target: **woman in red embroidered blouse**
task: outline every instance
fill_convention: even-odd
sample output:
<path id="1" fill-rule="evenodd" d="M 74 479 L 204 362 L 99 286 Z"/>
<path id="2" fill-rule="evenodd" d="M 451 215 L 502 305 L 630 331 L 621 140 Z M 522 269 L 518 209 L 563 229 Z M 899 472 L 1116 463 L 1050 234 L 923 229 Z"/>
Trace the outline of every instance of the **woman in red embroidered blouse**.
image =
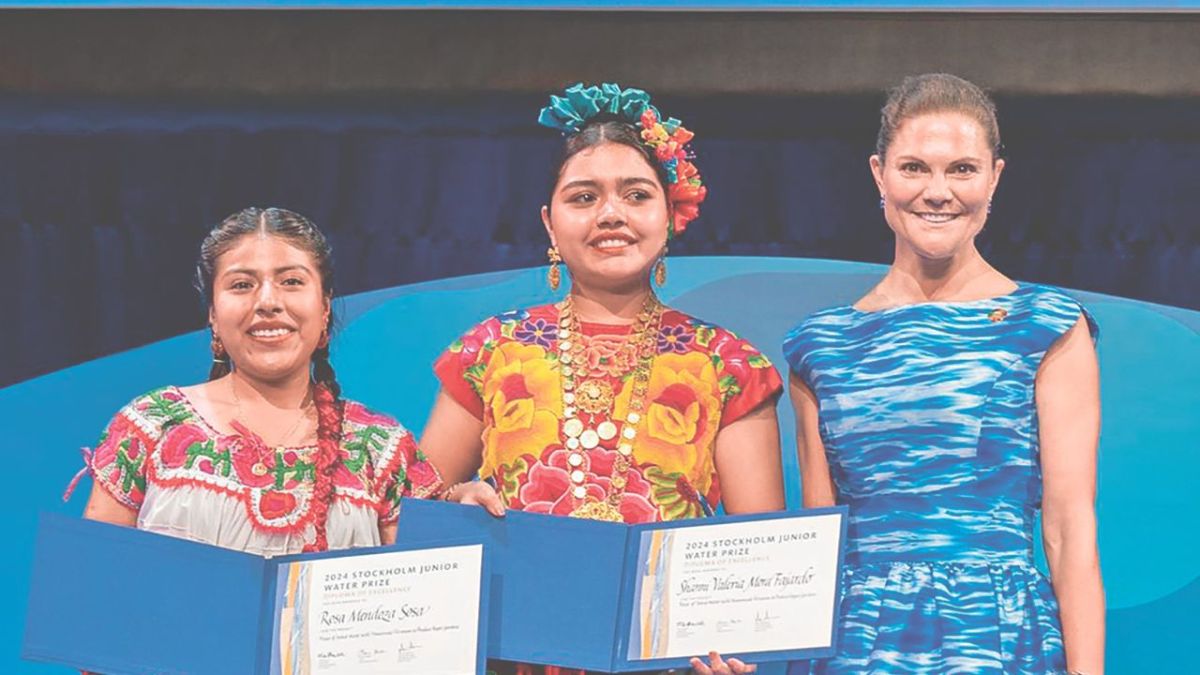
<path id="1" fill-rule="evenodd" d="M 700 517 L 711 514 L 720 501 L 731 514 L 782 509 L 785 505 L 775 404 L 782 385 L 776 370 L 756 348 L 727 330 L 662 305 L 652 290 L 651 275 L 662 285 L 668 239 L 682 232 L 706 193 L 684 147 L 692 135 L 674 119 L 662 120 L 644 92 L 607 85 L 586 89 L 577 84 L 543 111 L 542 122 L 566 131 L 565 148 L 549 204 L 542 208 L 542 219 L 551 242 L 549 284 L 557 288 L 559 260 L 565 263 L 571 279 L 570 292 L 562 302 L 502 314 L 483 321 L 450 346 L 434 365 L 442 386 L 421 445 L 451 485 L 446 498 L 483 505 L 499 516 L 505 508 L 631 523 Z M 697 672 L 750 672 L 752 667 L 714 657 L 709 664 L 692 661 Z M 530 665 L 494 664 L 498 673 L 534 673 Z M 566 671 L 547 666 L 546 674 Z"/>
<path id="2" fill-rule="evenodd" d="M 138 397 L 116 414 L 88 463 L 96 483 L 85 510 L 85 517 L 265 555 L 393 543 L 400 496 L 429 496 L 441 487 L 438 475 L 417 449 L 411 434 L 392 419 L 343 398 L 329 361 L 330 303 L 332 296 L 332 267 L 329 245 L 316 227 L 304 217 L 283 209 L 249 209 L 234 214 L 213 230 L 202 244 L 196 282 L 209 307 L 214 365 L 208 382 L 190 387 L 165 387 Z"/>

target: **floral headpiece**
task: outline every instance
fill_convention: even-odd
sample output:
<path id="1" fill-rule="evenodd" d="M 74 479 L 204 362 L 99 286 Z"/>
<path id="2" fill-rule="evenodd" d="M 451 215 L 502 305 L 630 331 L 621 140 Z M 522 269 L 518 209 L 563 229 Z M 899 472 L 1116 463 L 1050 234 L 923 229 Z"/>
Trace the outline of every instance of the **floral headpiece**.
<path id="1" fill-rule="evenodd" d="M 599 86 L 584 87 L 581 82 L 565 89 L 562 96 L 551 95 L 551 103 L 540 111 L 538 122 L 542 125 L 559 130 L 568 136 L 579 132 L 590 119 L 603 112 L 619 116 L 640 129 L 641 139 L 667 173 L 669 183 L 667 196 L 673 212 L 673 222 L 668 232 L 669 238 L 682 234 L 686 229 L 688 223 L 699 215 L 699 205 L 706 197 L 706 189 L 687 146 L 694 136 L 675 118 L 663 119 L 657 108 L 650 103 L 650 96 L 643 90 L 631 88 L 623 89 L 617 84 L 606 83 Z"/>

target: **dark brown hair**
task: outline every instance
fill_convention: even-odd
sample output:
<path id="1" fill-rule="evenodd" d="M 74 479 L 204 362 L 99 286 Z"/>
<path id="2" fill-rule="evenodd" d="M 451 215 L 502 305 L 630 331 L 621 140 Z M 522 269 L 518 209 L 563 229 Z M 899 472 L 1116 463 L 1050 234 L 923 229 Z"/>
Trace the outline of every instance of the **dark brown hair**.
<path id="1" fill-rule="evenodd" d="M 231 215 L 210 231 L 201 245 L 195 271 L 195 286 L 200 293 L 206 308 L 211 307 L 213 300 L 213 281 L 218 258 L 233 248 L 243 237 L 254 234 L 266 234 L 283 239 L 293 246 L 310 254 L 317 265 L 323 293 L 327 299 L 333 296 L 333 273 L 332 250 L 322 232 L 309 220 L 300 214 L 280 208 L 264 208 L 251 207 Z M 336 397 L 340 395 L 340 388 L 329 360 L 329 350 L 327 346 L 315 351 L 312 357 L 314 379 L 330 388 Z M 231 366 L 227 356 L 213 363 L 209 380 L 224 376 L 230 372 Z"/>
<path id="2" fill-rule="evenodd" d="M 210 231 L 202 243 L 195 271 L 195 285 L 208 309 L 213 303 L 213 281 L 218 259 L 246 236 L 264 234 L 281 238 L 291 245 L 310 254 L 317 265 L 323 293 L 328 300 L 333 297 L 333 273 L 332 250 L 322 232 L 310 221 L 300 214 L 280 208 L 259 208 L 251 207 L 231 215 Z M 316 457 L 314 495 L 309 517 L 316 533 L 315 541 L 305 545 L 305 551 L 318 551 L 327 549 L 326 522 L 333 491 L 332 477 L 340 460 L 340 447 L 343 407 L 340 397 L 341 390 L 329 357 L 329 346 L 326 340 L 312 355 L 312 377 L 316 384 L 313 395 L 318 418 L 318 451 Z M 214 362 L 210 372 L 210 381 L 229 374 L 234 365 L 227 355 L 219 359 L 214 356 Z M 333 333 L 332 317 L 327 330 Z"/>
<path id="3" fill-rule="evenodd" d="M 984 131 L 993 154 L 993 161 L 1000 158 L 1002 147 L 994 102 L 980 87 L 955 75 L 940 73 L 930 73 L 906 77 L 900 84 L 891 90 L 887 100 L 881 111 L 881 123 L 877 139 L 876 152 L 882 160 L 900 126 L 907 120 L 927 113 L 944 112 L 957 112 L 975 119 Z"/>

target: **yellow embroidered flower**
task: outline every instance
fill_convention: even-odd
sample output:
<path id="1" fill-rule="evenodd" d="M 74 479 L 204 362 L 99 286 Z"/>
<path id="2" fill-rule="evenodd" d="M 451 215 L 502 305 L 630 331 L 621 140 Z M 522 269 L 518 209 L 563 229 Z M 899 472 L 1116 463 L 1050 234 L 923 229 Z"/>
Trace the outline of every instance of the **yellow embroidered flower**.
<path id="1" fill-rule="evenodd" d="M 656 357 L 649 381 L 645 402 L 645 410 L 634 445 L 634 455 L 638 463 L 650 462 L 660 467 L 664 473 L 683 473 L 701 494 L 706 493 L 711 483 L 712 465 L 712 448 L 719 425 L 721 406 L 716 371 L 710 359 L 703 352 L 690 352 L 685 354 L 662 354 Z M 620 420 L 627 416 L 631 387 L 624 387 L 615 404 L 615 413 Z"/>
<path id="2" fill-rule="evenodd" d="M 557 442 L 559 435 L 559 417 L 562 408 L 559 378 L 543 347 L 510 342 L 499 346 L 492 355 L 483 378 L 483 398 L 486 410 L 485 421 L 483 464 L 479 473 L 489 477 L 498 464 L 509 462 L 523 454 L 539 456 L 547 445 Z"/>

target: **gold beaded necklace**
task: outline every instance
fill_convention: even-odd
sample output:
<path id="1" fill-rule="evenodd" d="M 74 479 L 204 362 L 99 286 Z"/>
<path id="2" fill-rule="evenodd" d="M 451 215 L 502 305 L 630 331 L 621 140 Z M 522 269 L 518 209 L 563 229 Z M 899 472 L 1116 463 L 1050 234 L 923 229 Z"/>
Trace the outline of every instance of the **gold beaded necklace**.
<path id="1" fill-rule="evenodd" d="M 651 370 L 657 350 L 657 341 L 664 307 L 651 291 L 636 319 L 627 344 L 634 350 L 636 360 L 628 385 L 632 387 L 628 411 L 619 431 L 613 419 L 615 415 L 615 397 L 612 385 L 606 379 L 589 377 L 577 382 L 577 375 L 585 373 L 584 339 L 571 295 L 558 304 L 559 316 L 557 331 L 563 410 L 562 430 L 570 468 L 571 494 L 576 504 L 570 516 L 616 522 L 623 522 L 620 506 L 628 480 L 627 475 L 633 461 L 633 442 L 637 435 L 637 427 L 644 413 L 644 405 Z M 617 457 L 614 461 L 609 493 L 603 501 L 587 500 L 586 475 L 583 469 L 585 451 L 598 447 L 600 442 L 618 438 Z M 593 420 L 607 412 L 608 419 L 589 427 L 580 416 L 581 411 Z"/>

